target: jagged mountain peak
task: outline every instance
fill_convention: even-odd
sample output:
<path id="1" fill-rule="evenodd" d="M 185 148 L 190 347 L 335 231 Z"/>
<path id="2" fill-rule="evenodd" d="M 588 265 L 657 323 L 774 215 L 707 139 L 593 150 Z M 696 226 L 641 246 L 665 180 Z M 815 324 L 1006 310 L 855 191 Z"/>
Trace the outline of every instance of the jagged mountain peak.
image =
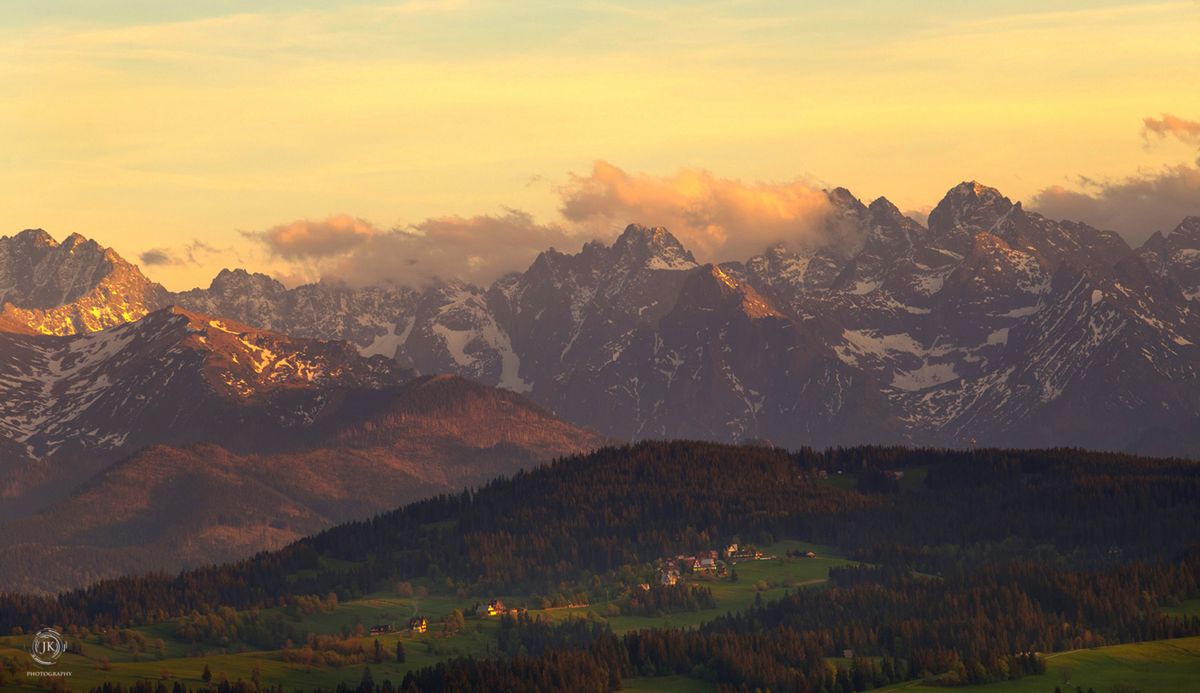
<path id="1" fill-rule="evenodd" d="M 866 206 L 850 191 L 846 188 L 842 187 L 836 187 L 825 192 L 830 202 L 837 208 L 856 211 L 860 212 L 865 210 Z"/>
<path id="2" fill-rule="evenodd" d="M 804 406 L 822 407 L 820 416 L 858 420 L 862 411 L 896 419 L 911 438 L 956 445 L 961 427 L 974 426 L 983 436 L 1012 431 L 1041 406 L 1071 395 L 1066 381 L 1085 378 L 1075 365 L 1069 378 L 1048 365 L 1064 363 L 1051 348 L 1056 338 L 1073 349 L 1072 365 L 1148 356 L 1121 341 L 1126 324 L 1146 325 L 1139 339 L 1157 330 L 1165 341 L 1156 367 L 1166 383 L 1192 377 L 1190 355 L 1200 340 L 1200 322 L 1187 311 L 1200 300 L 1200 218 L 1187 218 L 1174 232 L 1158 234 L 1134 255 L 1119 236 L 1077 223 L 1049 220 L 975 180 L 951 187 L 923 228 L 882 196 L 865 206 L 845 188 L 831 188 L 820 245 L 775 244 L 756 257 L 702 268 L 675 235 L 663 227 L 631 224 L 614 240 L 588 242 L 574 252 L 544 251 L 530 267 L 482 288 L 451 280 L 416 289 L 341 287 L 325 282 L 286 288 L 269 277 L 240 270 L 222 271 L 211 288 L 169 297 L 203 315 L 218 315 L 290 335 L 352 341 L 363 354 L 388 356 L 422 374 L 450 372 L 522 392 L 555 411 L 619 437 L 701 434 L 675 410 L 710 382 L 711 356 L 759 354 L 754 339 L 803 326 L 803 346 L 779 336 L 779 358 L 742 357 L 736 381 L 721 374 L 718 388 L 732 398 L 703 435 L 754 429 L 800 445 L 826 434 L 818 426 L 801 435 L 786 427 Z M 988 396 L 1004 402 L 1012 421 L 985 425 Z M 776 389 L 772 374 L 791 370 L 795 390 Z M 1046 350 L 1038 371 L 1024 355 L 1036 341 Z M 1139 383 L 1129 401 L 1167 396 Z M 917 400 L 906 397 L 953 382 L 962 386 Z M 240 341 L 210 326 L 190 326 L 216 339 Z M 46 236 L 29 231 L 26 246 L 54 243 Z M 1098 417 L 1081 398 L 1069 405 Z M 1126 258 L 1132 264 L 1124 276 L 1113 268 Z M 763 422 L 765 414 L 780 417 L 775 430 Z M 1113 313 L 1120 300 L 1130 307 L 1127 315 Z M 1061 324 L 1050 321 L 1057 313 L 1074 316 Z M 831 434 L 822 443 L 842 442 Z"/>
<path id="3" fill-rule="evenodd" d="M 977 199 L 985 201 L 1002 200 L 1008 200 L 998 189 L 973 180 L 961 182 L 950 189 L 944 197 L 948 199 Z"/>
<path id="4" fill-rule="evenodd" d="M 637 223 L 632 223 L 627 225 L 614 244 L 618 246 L 639 244 L 682 245 L 666 227 L 660 226 L 649 226 Z"/>
<path id="5" fill-rule="evenodd" d="M 101 246 L 95 241 L 84 236 L 77 232 L 73 232 L 64 239 L 61 245 L 64 249 L 69 250 L 82 246 L 87 246 L 94 248 L 101 249 Z"/>
<path id="6" fill-rule="evenodd" d="M 612 249 L 620 259 L 628 259 L 652 269 L 691 269 L 697 265 L 694 257 L 672 233 L 662 226 L 649 227 L 639 224 L 630 224 L 613 244 Z"/>
<path id="7" fill-rule="evenodd" d="M 48 232 L 40 228 L 33 228 L 31 229 L 25 229 L 15 234 L 11 237 L 0 237 L 0 242 L 11 239 L 12 241 L 49 247 L 57 247 L 58 243 Z"/>
<path id="8" fill-rule="evenodd" d="M 1000 215 L 1010 210 L 1014 205 L 1011 200 L 1002 194 L 999 190 L 979 183 L 975 181 L 965 181 L 950 189 L 931 213 L 931 220 L 940 209 L 942 214 L 963 211 L 987 210 Z"/>
<path id="9" fill-rule="evenodd" d="M 61 335 L 100 330 L 134 320 L 165 304 L 166 290 L 145 277 L 138 268 L 122 259 L 115 251 L 76 233 L 71 234 L 60 244 L 42 229 L 28 229 L 10 237 L 0 237 L 0 302 L 5 318 L 4 323 L 21 325 L 29 331 Z"/>
<path id="10" fill-rule="evenodd" d="M 1174 229 L 1171 231 L 1170 236 L 1191 241 L 1200 241 L 1200 216 L 1188 216 Z"/>
<path id="11" fill-rule="evenodd" d="M 911 237 L 919 237 L 924 235 L 925 230 L 923 226 L 904 214 L 900 209 L 885 197 L 879 197 L 868 206 L 868 221 L 875 229 L 876 236 L 880 229 L 886 229 L 885 235 L 896 233 Z"/>
<path id="12" fill-rule="evenodd" d="M 232 269 L 224 268 L 214 278 L 209 287 L 231 284 L 238 284 L 245 283 L 249 281 L 258 282 L 269 283 L 282 286 L 282 284 L 270 276 L 263 273 L 255 272 L 250 272 L 242 268 L 236 268 Z"/>
<path id="13" fill-rule="evenodd" d="M 974 234 L 980 231 L 993 232 L 1001 221 L 1015 212 L 1020 215 L 1020 204 L 1015 205 L 997 190 L 974 181 L 965 181 L 953 187 L 930 213 L 927 226 L 933 236 L 946 239 L 953 250 L 961 254 L 966 252 Z"/>
<path id="14" fill-rule="evenodd" d="M 875 214 L 893 216 L 897 215 L 904 216 L 897 206 L 884 196 L 880 196 L 874 200 L 868 205 L 868 209 Z"/>
<path id="15" fill-rule="evenodd" d="M 733 276 L 717 265 L 707 264 L 690 274 L 680 293 L 679 306 L 689 310 L 708 311 L 732 307 L 752 319 L 768 317 L 783 317 L 781 313 L 766 299 L 747 283 Z"/>

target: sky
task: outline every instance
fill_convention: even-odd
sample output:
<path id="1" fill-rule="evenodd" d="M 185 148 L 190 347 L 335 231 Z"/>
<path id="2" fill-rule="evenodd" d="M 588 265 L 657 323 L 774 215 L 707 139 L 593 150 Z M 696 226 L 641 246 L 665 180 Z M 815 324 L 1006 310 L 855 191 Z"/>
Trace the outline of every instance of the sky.
<path id="1" fill-rule="evenodd" d="M 1200 209 L 1200 2 L 911 2 L 530 2 L 410 0 L 405 2 L 216 2 L 194 3 L 0 0 L 0 82 L 6 101 L 0 112 L 0 235 L 40 226 L 60 239 L 76 231 L 112 247 L 173 290 L 206 285 L 222 266 L 268 271 L 290 283 L 329 277 L 360 283 L 416 283 L 447 274 L 482 282 L 523 266 L 549 244 L 573 252 L 588 238 L 609 238 L 628 222 L 668 226 L 705 260 L 742 259 L 762 242 L 809 235 L 822 211 L 820 189 L 844 185 L 866 202 L 883 195 L 918 218 L 960 180 L 978 180 L 1052 216 L 1076 218 L 1120 231 L 1134 244 Z"/>

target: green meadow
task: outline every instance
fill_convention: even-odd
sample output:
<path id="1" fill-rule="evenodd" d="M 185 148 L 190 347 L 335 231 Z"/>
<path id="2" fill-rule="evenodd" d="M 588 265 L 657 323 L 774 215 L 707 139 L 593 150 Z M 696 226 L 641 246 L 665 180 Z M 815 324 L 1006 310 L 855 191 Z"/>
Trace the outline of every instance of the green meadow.
<path id="1" fill-rule="evenodd" d="M 73 673 L 65 682 L 71 690 L 86 690 L 107 681 L 129 683 L 140 680 L 179 682 L 192 687 L 203 686 L 202 673 L 207 664 L 215 681 L 252 681 L 281 685 L 286 690 L 336 687 L 339 682 L 358 683 L 366 665 L 377 683 L 389 679 L 398 684 L 406 673 L 458 655 L 495 656 L 499 618 L 482 616 L 466 619 L 461 629 L 448 633 L 444 621 L 456 608 L 469 613 L 474 605 L 486 603 L 487 598 L 457 596 L 437 591 L 427 582 L 414 581 L 416 591 L 429 590 L 428 595 L 404 597 L 382 592 L 339 603 L 330 610 L 300 615 L 279 609 L 262 610 L 282 614 L 300 633 L 341 634 L 378 624 L 394 624 L 400 632 L 361 637 L 364 648 L 371 654 L 376 638 L 384 649 L 384 661 L 338 667 L 310 666 L 285 661 L 281 650 L 259 651 L 235 641 L 223 647 L 193 644 L 176 638 L 174 621 L 133 629 L 147 639 L 147 651 L 135 654 L 126 647 L 105 645 L 96 634 L 82 639 L 83 654 L 65 654 L 58 668 Z M 648 627 L 686 628 L 751 606 L 760 595 L 764 601 L 780 597 L 786 590 L 818 586 L 826 581 L 831 568 L 852 563 L 830 548 L 791 540 L 760 548 L 774 559 L 736 563 L 737 582 L 727 578 L 690 581 L 711 588 L 716 608 L 657 616 L 609 615 L 609 602 L 548 609 L 529 609 L 531 616 L 555 620 L 590 618 L 607 622 L 617 634 Z M 988 692 L 1074 690 L 1075 686 L 1107 693 L 1118 683 L 1130 684 L 1136 691 L 1169 693 L 1200 690 L 1200 636 L 1047 655 L 1046 675 L 971 688 Z M 681 676 L 628 678 L 625 690 L 674 692 L 715 690 L 713 685 Z M 27 636 L 0 637 L 0 657 L 26 658 Z M 48 687 L 50 679 L 19 677 L 0 683 L 0 690 L 32 690 Z M 881 690 L 919 692 L 948 690 L 916 681 Z M 429 619 L 428 633 L 411 633 L 403 628 L 413 614 Z M 1166 610 L 1179 616 L 1200 612 L 1200 600 L 1192 600 Z M 511 607 L 526 605 L 526 596 L 496 594 Z M 397 642 L 403 642 L 407 661 L 399 664 L 393 659 Z M 817 558 L 787 558 L 787 551 L 815 551 Z"/>
<path id="2" fill-rule="evenodd" d="M 783 541 L 760 549 L 768 556 L 776 556 L 773 560 L 748 561 L 737 563 L 734 567 L 738 577 L 737 583 L 728 579 L 696 580 L 689 582 L 711 588 L 716 604 L 716 608 L 670 614 L 662 617 L 627 615 L 604 617 L 606 604 L 593 604 L 585 607 L 554 609 L 546 611 L 530 610 L 557 619 L 585 616 L 604 618 L 617 634 L 642 628 L 661 627 L 684 628 L 694 626 L 721 615 L 742 610 L 752 605 L 759 593 L 764 601 L 777 598 L 790 589 L 819 585 L 827 580 L 831 568 L 852 563 L 826 547 L 797 541 Z M 805 552 L 810 550 L 817 554 L 817 558 L 785 558 L 788 550 Z"/>
<path id="3" fill-rule="evenodd" d="M 281 609 L 263 609 L 262 614 L 285 613 L 288 623 L 302 633 L 339 634 L 378 624 L 394 624 L 402 632 L 363 636 L 363 646 L 370 653 L 377 638 L 385 653 L 384 661 L 330 668 L 284 662 L 282 650 L 257 651 L 237 641 L 224 647 L 201 645 L 203 654 L 196 654 L 196 645 L 175 638 L 175 621 L 131 629 L 145 636 L 149 650 L 135 655 L 126 647 L 105 645 L 96 634 L 82 639 L 83 654 L 65 654 L 58 668 L 73 673 L 65 682 L 73 690 L 86 690 L 107 681 L 129 683 L 138 680 L 164 681 L 169 686 L 177 681 L 193 687 L 204 685 L 201 675 L 207 663 L 214 680 L 253 681 L 282 685 L 286 689 L 333 688 L 340 682 L 358 683 L 366 665 L 377 683 L 389 678 L 397 685 L 406 673 L 458 655 L 493 656 L 499 618 L 468 618 L 458 632 L 446 633 L 442 621 L 457 608 L 468 613 L 475 604 L 486 604 L 487 597 L 460 597 L 436 591 L 428 582 L 413 581 L 414 587 L 430 590 L 426 597 L 404 597 L 382 592 L 339 603 L 330 611 L 291 616 Z M 572 607 L 529 610 L 531 616 L 551 619 L 592 618 L 605 621 L 618 633 L 649 627 L 691 627 L 726 613 L 746 609 L 761 594 L 763 601 L 777 598 L 787 590 L 823 584 L 831 568 L 851 563 L 829 548 L 790 540 L 759 548 L 774 559 L 736 563 L 737 582 L 726 578 L 691 581 L 711 588 L 717 607 L 656 617 L 624 615 L 606 617 L 608 602 Z M 704 684 L 681 677 L 630 680 L 629 690 L 705 690 Z M 0 657 L 26 657 L 27 636 L 0 637 Z M 19 688 L 10 679 L 2 689 L 27 690 L 47 686 L 50 680 L 18 677 Z M 413 614 L 429 619 L 429 632 L 415 635 L 402 629 Z M 521 595 L 495 595 L 512 607 L 525 605 L 527 598 Z M 403 664 L 393 661 L 396 642 L 403 641 L 407 659 Z M 787 558 L 787 551 L 815 551 L 817 558 Z M 162 640 L 161 656 L 155 642 Z"/>
<path id="4" fill-rule="evenodd" d="M 1098 693 L 1107 693 L 1123 685 L 1126 690 L 1147 693 L 1194 693 L 1200 690 L 1200 637 L 1184 638 L 1119 645 L 1094 649 L 1050 654 L 1046 656 L 1047 673 L 1018 680 L 970 687 L 970 690 L 982 693 L 1053 692 L 1057 686 L 1065 693 L 1079 687 L 1086 691 L 1091 688 Z M 912 693 L 944 692 L 953 689 L 915 682 L 878 690 Z"/>

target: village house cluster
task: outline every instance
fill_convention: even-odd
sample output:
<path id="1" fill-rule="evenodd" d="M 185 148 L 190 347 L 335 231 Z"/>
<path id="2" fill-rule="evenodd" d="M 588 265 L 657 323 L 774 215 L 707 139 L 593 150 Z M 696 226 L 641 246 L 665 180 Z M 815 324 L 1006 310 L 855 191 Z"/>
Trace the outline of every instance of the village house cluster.
<path id="1" fill-rule="evenodd" d="M 494 599 L 489 601 L 482 614 L 488 617 L 507 615 L 515 617 L 529 612 L 526 607 L 512 607 L 508 606 L 500 599 Z M 477 604 L 471 614 L 479 615 L 479 608 Z"/>
<path id="2" fill-rule="evenodd" d="M 731 543 L 722 551 L 711 549 L 692 554 L 680 554 L 659 559 L 656 563 L 659 584 L 665 586 L 673 586 L 686 577 L 707 579 L 728 577 L 732 565 L 738 562 L 764 560 L 773 560 L 775 556 L 765 555 L 753 546 Z M 806 557 L 815 557 L 816 553 L 809 551 Z"/>
<path id="3" fill-rule="evenodd" d="M 482 614 L 479 611 L 479 607 L 477 603 L 474 609 L 467 616 L 476 617 L 484 615 L 488 617 L 499 616 L 507 613 L 513 615 L 527 611 L 523 608 L 508 608 L 501 599 L 492 599 L 487 604 Z M 418 634 L 428 632 L 429 626 L 428 618 L 421 616 L 415 616 L 408 620 L 407 629 L 410 633 Z M 393 625 L 374 625 L 369 632 L 373 635 L 384 634 L 394 632 Z"/>

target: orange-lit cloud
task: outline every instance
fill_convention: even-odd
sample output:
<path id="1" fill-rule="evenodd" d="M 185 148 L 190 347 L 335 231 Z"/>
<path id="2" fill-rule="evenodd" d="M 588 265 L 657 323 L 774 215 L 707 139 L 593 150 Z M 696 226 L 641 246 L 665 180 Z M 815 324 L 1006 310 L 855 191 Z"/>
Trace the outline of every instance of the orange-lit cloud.
<path id="1" fill-rule="evenodd" d="M 1081 178 L 1080 189 L 1072 190 L 1059 185 L 1046 188 L 1033 197 L 1032 206 L 1050 218 L 1082 221 L 1097 227 L 1120 232 L 1131 245 L 1138 245 L 1156 231 L 1170 231 L 1188 215 L 1200 215 L 1200 169 L 1188 164 L 1180 164 L 1155 173 L 1131 176 L 1123 179 L 1097 181 Z"/>
<path id="2" fill-rule="evenodd" d="M 1118 231 L 1133 245 L 1138 245 L 1156 231 L 1170 231 L 1186 216 L 1200 215 L 1200 159 L 1195 166 L 1185 163 L 1121 178 L 1107 179 L 1079 178 L 1077 190 L 1058 185 L 1045 188 L 1032 197 L 1032 206 L 1048 217 L 1083 221 L 1097 227 Z M 1200 123 L 1164 113 L 1161 118 L 1143 118 L 1142 136 L 1148 147 L 1153 143 L 1150 137 L 1159 140 L 1170 137 L 1189 144 L 1200 145 Z"/>
<path id="3" fill-rule="evenodd" d="M 353 285 L 394 284 L 421 286 L 437 279 L 458 279 L 485 286 L 508 272 L 526 268 L 540 252 L 554 246 L 572 251 L 584 241 L 561 227 L 536 223 L 528 213 L 507 209 L 503 214 L 468 217 L 451 216 L 428 219 L 412 226 L 387 230 L 380 229 L 361 219 L 356 219 L 352 229 L 343 222 L 305 222 L 302 232 L 287 234 L 266 232 L 254 235 L 281 256 L 285 247 L 295 262 L 281 273 L 295 282 L 302 279 L 335 278 Z M 330 229 L 341 229 L 334 236 L 340 243 L 328 238 Z M 308 233 L 314 228 L 323 230 L 318 234 Z"/>
<path id="4" fill-rule="evenodd" d="M 341 213 L 322 220 L 300 220 L 276 226 L 260 233 L 247 234 L 262 241 L 275 255 L 287 259 L 323 258 L 345 253 L 374 237 L 379 232 L 370 222 Z"/>
<path id="5" fill-rule="evenodd" d="M 1149 135 L 1155 135 L 1160 138 L 1173 137 L 1185 143 L 1200 145 L 1200 122 L 1183 119 L 1165 112 L 1160 119 L 1148 117 L 1143 120 L 1143 136 L 1149 144 Z"/>
<path id="6" fill-rule="evenodd" d="M 720 261 L 746 258 L 762 251 L 770 244 L 783 241 L 798 244 L 827 241 L 825 221 L 831 207 L 825 193 L 814 185 L 800 180 L 779 183 L 749 182 L 718 177 L 706 170 L 684 169 L 672 176 L 656 176 L 628 173 L 610 163 L 597 161 L 589 175 L 571 175 L 568 184 L 561 189 L 563 217 L 569 222 L 602 237 L 633 222 L 666 227 L 702 261 Z"/>
<path id="7" fill-rule="evenodd" d="M 838 241 L 839 226 L 826 223 L 830 205 L 825 193 L 806 181 L 750 182 L 718 177 L 706 170 L 684 169 L 669 177 L 629 173 L 609 163 L 599 160 L 588 175 L 569 174 L 567 183 L 558 189 L 562 219 L 548 223 L 537 222 L 528 212 L 508 208 L 499 215 L 433 217 L 409 226 L 386 230 L 364 219 L 342 214 L 322 220 L 302 220 L 243 235 L 259 241 L 271 256 L 284 262 L 275 272 L 294 279 L 336 278 L 356 285 L 387 283 L 422 285 L 436 278 L 459 279 L 485 286 L 506 273 L 526 269 L 540 252 L 552 247 L 573 253 L 592 238 L 610 241 L 630 222 L 667 227 L 702 261 L 742 260 L 761 252 L 771 243 L 786 242 L 800 246 Z"/>
<path id="8" fill-rule="evenodd" d="M 809 173 L 871 197 L 884 193 L 904 210 L 935 202 L 950 181 L 985 178 L 1013 197 L 1027 199 L 1046 181 L 1062 181 L 1077 171 L 1106 180 L 1172 163 L 1125 133 L 1158 103 L 1181 115 L 1200 113 L 1195 1 L 1105 3 L 1103 7 L 1016 9 L 1017 3 L 957 3 L 926 13 L 902 3 L 677 3 L 632 9 L 611 3 L 563 4 L 551 11 L 539 4 L 412 0 L 401 3 L 356 2 L 283 4 L 157 3 L 151 11 L 101 3 L 72 3 L 61 11 L 39 12 L 10 3 L 8 40 L 0 48 L 0 77 L 7 99 L 0 121 L 6 144 L 0 167 L 0 204 L 12 226 L 83 231 L 131 257 L 152 247 L 179 247 L 193 237 L 240 249 L 273 272 L 316 259 L 310 253 L 288 261 L 236 232 L 343 210 L 388 226 L 452 214 L 467 220 L 511 205 L 575 231 L 557 212 L 564 201 L 545 185 L 527 186 L 529 178 L 573 170 L 591 178 L 588 162 L 600 156 L 661 175 L 700 161 L 728 181 L 783 181 Z M 721 198 L 674 226 L 702 256 L 739 241 L 720 238 L 741 209 L 770 220 L 772 205 L 791 203 L 773 190 L 768 203 Z M 154 277 L 176 290 L 205 283 L 230 260 L 214 257 L 210 262 L 157 265 Z M 596 181 L 607 201 L 639 210 L 654 199 L 613 197 Z"/>
<path id="9" fill-rule="evenodd" d="M 537 221 L 530 213 L 510 208 L 493 215 L 433 217 L 411 225 L 387 229 L 366 220 L 342 214 L 322 220 L 297 221 L 244 235 L 257 240 L 276 263 L 273 271 L 294 281 L 333 278 L 357 285 L 389 283 L 418 286 L 436 279 L 459 279 L 485 286 L 509 272 L 525 270 L 540 252 L 552 247 L 574 253 L 589 239 L 611 240 L 630 222 L 667 227 L 703 263 L 746 259 L 781 241 L 802 248 L 857 241 L 858 227 L 839 223 L 826 192 L 808 181 L 750 181 L 721 177 L 703 169 L 682 169 L 671 175 L 634 174 L 605 161 L 596 161 L 587 174 L 568 174 L 566 183 L 557 188 L 560 218 L 546 222 Z M 1046 187 L 1032 197 L 1031 205 L 1050 218 L 1078 220 L 1120 232 L 1135 245 L 1156 230 L 1169 230 L 1187 215 L 1200 213 L 1200 170 L 1186 163 L 1124 178 L 1079 178 L 1073 190 L 1063 186 Z M 1147 119 L 1146 127 L 1156 134 L 1161 130 L 1176 138 L 1189 133 L 1187 120 Z M 919 208 L 907 214 L 923 222 L 928 210 Z"/>

